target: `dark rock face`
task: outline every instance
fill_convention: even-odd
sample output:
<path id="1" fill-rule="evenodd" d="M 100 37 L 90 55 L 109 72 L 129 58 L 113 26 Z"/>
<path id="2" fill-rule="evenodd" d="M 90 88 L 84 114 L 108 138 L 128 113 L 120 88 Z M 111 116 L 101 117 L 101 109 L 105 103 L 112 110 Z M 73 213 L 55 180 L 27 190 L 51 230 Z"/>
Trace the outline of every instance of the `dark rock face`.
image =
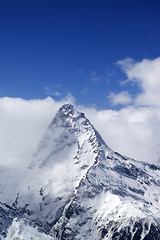
<path id="1" fill-rule="evenodd" d="M 150 239 L 154 240 L 158 239 L 156 240 L 160 240 L 160 227 L 155 225 L 155 224 L 152 223 L 150 229 L 149 228 L 149 232 L 144 238 L 144 240 L 150 240 Z"/>
<path id="2" fill-rule="evenodd" d="M 4 204 L 0 203 L 0 234 L 4 237 L 8 236 L 7 235 L 7 231 L 9 230 L 7 230 L 11 225 L 13 221 L 14 218 L 19 218 L 22 216 L 16 211 L 17 210 L 13 208 L 6 204 Z"/>
<path id="3" fill-rule="evenodd" d="M 118 229 L 118 223 L 112 222 L 111 221 L 108 225 L 101 229 L 101 239 L 107 239 L 107 237 L 111 237 L 112 240 L 141 240 L 139 239 L 146 240 L 160 240 L 160 226 L 158 226 L 154 223 L 150 223 L 150 226 L 148 226 L 148 224 L 147 219 L 145 220 L 140 220 L 136 222 L 135 222 L 129 226 L 127 226 L 119 230 Z M 110 232 L 110 228 L 112 233 L 108 233 Z"/>
<path id="4" fill-rule="evenodd" d="M 90 238 L 88 239 L 99 240 L 105 239 L 120 240 L 160 240 L 160 226 L 158 225 L 154 222 L 150 222 L 149 223 L 147 219 L 140 219 L 136 221 L 133 220 L 135 219 L 130 219 L 130 221 L 127 226 L 123 227 L 121 227 L 120 222 L 110 221 L 107 225 L 102 227 L 99 231 L 99 237 L 94 239 L 95 238 Z M 78 224 L 72 228 L 67 227 L 63 226 L 64 227 L 60 235 L 58 230 L 57 234 L 57 239 L 70 240 L 79 239 L 79 240 L 83 239 L 87 239 L 85 237 L 79 238 L 76 236 L 81 234 L 81 226 L 86 224 L 85 220 L 84 222 Z M 79 214 L 79 210 L 74 209 L 70 206 L 68 210 L 67 211 L 67 216 L 68 220 L 75 217 L 77 215 L 81 215 L 86 214 L 87 213 L 82 211 Z M 87 232 L 92 232 L 92 229 L 88 229 Z"/>

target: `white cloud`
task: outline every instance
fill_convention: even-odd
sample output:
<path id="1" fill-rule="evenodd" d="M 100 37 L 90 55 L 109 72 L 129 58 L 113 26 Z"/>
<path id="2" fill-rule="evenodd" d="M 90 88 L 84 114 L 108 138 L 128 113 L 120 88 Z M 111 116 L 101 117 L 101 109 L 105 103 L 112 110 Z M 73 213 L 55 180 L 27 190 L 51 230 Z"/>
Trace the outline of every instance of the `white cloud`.
<path id="1" fill-rule="evenodd" d="M 61 95 L 59 91 L 54 91 L 53 94 L 53 96 L 57 96 L 60 97 Z"/>
<path id="2" fill-rule="evenodd" d="M 0 140 L 0 147 L 1 145 L 0 154 L 0 163 L 4 159 L 8 159 L 13 157 L 16 158 L 27 157 L 29 152 L 31 152 L 35 148 L 38 143 L 39 139 L 43 134 L 46 128 L 46 125 L 50 122 L 51 114 L 55 109 L 54 105 L 54 101 L 50 98 L 43 100 L 33 100 L 27 101 L 22 99 L 6 98 L 0 98 L 0 133 L 1 131 Z M 35 135 L 35 129 L 37 130 Z"/>
<path id="3" fill-rule="evenodd" d="M 63 103 L 68 102 L 73 103 L 74 99 L 70 94 L 66 98 L 59 102 L 54 101 L 53 99 L 49 97 L 45 99 L 41 100 L 25 100 L 18 98 L 10 98 L 6 97 L 4 98 L 0 98 L 0 159 L 0 165 L 10 164 L 13 160 L 15 165 L 17 163 L 14 161 L 21 161 L 22 158 L 24 163 L 27 161 L 35 151 L 41 138 L 43 135 L 47 127 L 53 118 L 55 114 L 58 109 Z"/>
<path id="4" fill-rule="evenodd" d="M 130 58 L 120 61 L 118 61 L 118 64 L 127 75 L 128 79 L 128 81 L 130 81 L 137 84 L 141 91 L 135 98 L 135 104 L 138 106 L 160 106 L 160 57 L 153 60 L 144 59 L 140 62 L 134 62 L 132 58 L 131 60 Z"/>
<path id="5" fill-rule="evenodd" d="M 62 85 L 60 84 L 56 84 L 49 87 L 50 86 L 48 86 L 44 88 L 45 90 L 45 94 L 48 96 L 53 96 L 54 98 L 54 96 L 58 97 L 62 97 L 61 96 L 60 90 L 62 90 Z"/>
<path id="6" fill-rule="evenodd" d="M 114 92 L 110 93 L 111 94 L 107 97 L 111 99 L 111 101 L 112 105 L 116 105 L 120 104 L 123 105 L 127 105 L 132 103 L 132 99 L 128 92 L 125 91 L 121 92 L 117 94 L 113 93 Z"/>
<path id="7" fill-rule="evenodd" d="M 114 150 L 119 152 L 124 155 L 129 156 L 136 159 L 153 163 L 160 162 L 159 158 L 160 154 L 160 108 L 146 107 L 138 108 L 131 106 L 122 109 L 118 111 L 116 110 L 108 110 L 98 111 L 94 109 L 88 109 L 81 107 L 80 110 L 84 111 L 92 123 L 99 132 L 109 147 L 110 146 Z"/>
<path id="8" fill-rule="evenodd" d="M 94 72 L 91 72 L 90 77 L 89 77 L 91 81 L 95 83 L 95 84 L 99 83 L 102 79 L 102 77 L 96 74 L 98 73 L 96 71 L 92 71 Z"/>

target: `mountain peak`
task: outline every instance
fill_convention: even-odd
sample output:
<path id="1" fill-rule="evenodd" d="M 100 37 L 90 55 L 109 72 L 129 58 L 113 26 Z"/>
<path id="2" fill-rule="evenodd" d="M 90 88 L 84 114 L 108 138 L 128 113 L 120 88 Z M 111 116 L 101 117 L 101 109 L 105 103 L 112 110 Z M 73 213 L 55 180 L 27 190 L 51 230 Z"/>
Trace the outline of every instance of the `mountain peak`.
<path id="1" fill-rule="evenodd" d="M 160 198 L 160 184 L 159 167 L 134 160 L 115 152 L 108 147 L 94 127 L 83 113 L 79 112 L 70 104 L 64 104 L 58 111 L 52 122 L 47 129 L 32 160 L 23 179 L 14 190 L 14 194 L 8 194 L 10 187 L 10 181 L 7 187 L 7 193 L 1 201 L 10 205 L 24 217 L 28 222 L 41 227 L 56 240 L 61 239 L 68 240 L 75 239 L 80 240 L 84 239 L 93 240 L 111 239 L 144 240 L 150 239 L 155 240 L 160 239 L 160 212 L 159 208 Z M 6 183 L 1 175 L 0 183 L 2 189 L 6 189 Z M 7 233 L 8 225 L 3 217 L 3 223 L 6 227 Z M 5 192 L 0 192 L 1 199 Z M 3 212 L 0 205 L 0 213 Z M 15 230 L 15 224 L 11 227 Z M 17 184 L 17 174 L 15 174 Z M 21 221 L 17 227 L 21 226 Z M 7 239 L 11 239 L 9 234 Z"/>
<path id="2" fill-rule="evenodd" d="M 78 121 L 80 119 L 82 119 L 82 122 L 88 122 L 89 124 L 89 120 L 85 117 L 84 113 L 78 112 L 78 111 L 74 109 L 73 105 L 69 104 L 65 104 L 61 106 L 58 111 L 50 125 L 50 126 L 55 125 L 65 127 L 73 127 L 74 123 Z"/>
<path id="3" fill-rule="evenodd" d="M 72 114 L 74 112 L 74 108 L 72 104 L 63 104 L 60 108 L 58 112 L 61 112 L 66 115 L 68 114 Z"/>
<path id="4" fill-rule="evenodd" d="M 59 110 L 62 109 L 67 109 L 65 110 L 73 109 L 74 108 L 72 104 L 68 103 L 66 103 L 62 105 Z"/>

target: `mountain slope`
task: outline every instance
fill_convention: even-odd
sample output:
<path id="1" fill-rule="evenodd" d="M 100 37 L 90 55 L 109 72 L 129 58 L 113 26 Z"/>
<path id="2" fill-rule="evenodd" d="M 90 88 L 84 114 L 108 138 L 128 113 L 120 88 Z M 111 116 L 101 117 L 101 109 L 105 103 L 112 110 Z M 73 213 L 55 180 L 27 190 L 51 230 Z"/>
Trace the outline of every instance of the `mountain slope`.
<path id="1" fill-rule="evenodd" d="M 25 217 L 33 219 L 40 222 L 47 232 L 53 224 L 58 220 L 64 208 L 71 200 L 74 196 L 81 180 L 86 174 L 89 168 L 93 165 L 96 160 L 97 154 L 99 150 L 99 141 L 96 140 L 98 135 L 100 141 L 103 141 L 90 123 L 85 117 L 84 114 L 76 112 L 71 105 L 64 105 L 58 112 L 47 130 L 45 135 L 40 144 L 32 162 L 29 167 L 25 176 L 19 187 L 19 191 L 16 200 L 13 204 L 18 208 L 23 209 Z"/>
<path id="2" fill-rule="evenodd" d="M 139 162 L 121 155 L 113 151 L 108 147 L 99 134 L 84 115 L 74 110 L 73 106 L 69 104 L 65 104 L 60 108 L 41 141 L 32 161 L 25 173 L 21 182 L 16 187 L 14 192 L 11 197 L 7 192 L 7 188 L 11 190 L 11 186 L 7 186 L 5 191 L 0 194 L 2 200 L 13 207 L 26 221 L 38 226 L 56 239 L 66 240 L 75 239 L 83 240 L 84 239 L 93 240 L 108 239 L 145 239 L 143 240 L 151 239 L 155 240 L 160 239 L 160 227 L 159 223 L 160 209 L 160 167 L 143 162 Z M 16 178 L 13 173 L 13 182 L 17 181 Z M 1 180 L 1 188 L 4 189 L 4 184 Z M 13 217 L 13 226 L 14 229 L 15 222 Z M 37 239 L 34 235 L 32 239 Z"/>
<path id="3" fill-rule="evenodd" d="M 76 195 L 71 203 L 64 212 L 61 218 L 55 226 L 51 229 L 51 234 L 59 239 L 141 239 L 160 239 L 159 217 L 159 193 L 160 183 L 157 179 L 159 176 L 155 166 L 154 175 L 148 166 L 144 166 L 143 170 L 140 169 L 141 165 L 131 160 L 126 159 L 124 163 L 123 163 L 120 155 L 109 153 L 106 157 L 106 161 L 104 161 L 104 153 L 102 149 L 102 154 L 99 158 L 97 163 L 89 170 L 84 180 L 82 180 Z"/>
<path id="4" fill-rule="evenodd" d="M 14 208 L 10 207 L 9 205 L 0 203 L 0 239 L 2 240 L 6 239 L 7 240 L 16 240 L 14 239 L 21 240 L 32 240 L 30 239 L 39 240 L 54 240 L 51 236 L 47 236 L 46 234 L 41 227 L 37 226 L 23 218 L 21 214 Z"/>

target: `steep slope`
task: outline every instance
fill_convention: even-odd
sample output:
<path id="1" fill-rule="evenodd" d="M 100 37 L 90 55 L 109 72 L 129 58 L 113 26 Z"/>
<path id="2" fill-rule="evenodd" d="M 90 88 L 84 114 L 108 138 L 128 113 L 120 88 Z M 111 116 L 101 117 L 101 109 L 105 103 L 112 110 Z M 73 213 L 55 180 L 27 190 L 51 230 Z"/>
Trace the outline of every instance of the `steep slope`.
<path id="1" fill-rule="evenodd" d="M 18 209 L 24 217 L 33 221 L 37 222 L 47 231 L 49 231 L 53 225 L 57 222 L 67 204 L 71 202 L 76 193 L 81 180 L 84 178 L 88 170 L 94 163 L 98 154 L 100 141 L 101 141 L 105 144 L 99 135 L 90 123 L 85 117 L 83 113 L 79 113 L 73 109 L 73 106 L 67 104 L 60 108 L 52 122 L 48 128 L 45 135 L 41 141 L 33 160 L 28 169 L 25 176 L 16 189 L 18 189 L 17 194 L 12 197 L 12 205 Z M 11 200 L 8 196 L 4 201 L 11 205 Z M 99 141 L 96 140 L 98 136 Z"/>
<path id="2" fill-rule="evenodd" d="M 23 240 L 32 240 L 30 239 L 39 240 L 54 240 L 51 236 L 47 236 L 44 231 L 40 227 L 35 225 L 23 218 L 19 212 L 15 209 L 11 207 L 8 205 L 0 203 L 0 239 L 2 240 L 6 239 L 7 240 L 16 240 L 14 239 Z"/>
<path id="3" fill-rule="evenodd" d="M 160 167 L 143 162 L 139 162 L 121 155 L 113 151 L 109 148 L 95 129 L 82 113 L 77 112 L 71 104 L 65 104 L 60 108 L 52 122 L 48 128 L 45 135 L 40 143 L 36 153 L 22 180 L 16 187 L 14 193 L 10 196 L 7 192 L 7 187 L 10 191 L 12 186 L 7 186 L 5 191 L 0 194 L 4 202 L 11 205 L 27 221 L 43 229 L 56 239 L 66 240 L 77 239 L 81 240 L 86 239 L 91 240 L 110 239 L 145 240 L 149 239 L 155 240 L 160 239 L 160 174 L 159 176 Z M 13 226 L 15 226 L 15 222 L 13 217 Z M 1 187 L 4 188 L 2 180 Z M 12 182 L 14 182 L 14 173 L 13 176 Z"/>
<path id="4" fill-rule="evenodd" d="M 137 162 L 131 159 L 125 158 L 117 153 L 109 152 L 104 148 L 102 148 L 96 163 L 91 167 L 85 177 L 81 182 L 76 195 L 71 203 L 65 210 L 57 223 L 50 232 L 54 236 L 59 239 L 97 239 L 135 239 L 139 240 L 142 239 L 160 239 L 160 227 L 159 223 L 160 209 L 160 182 L 159 171 L 160 169 L 155 166 Z"/>

